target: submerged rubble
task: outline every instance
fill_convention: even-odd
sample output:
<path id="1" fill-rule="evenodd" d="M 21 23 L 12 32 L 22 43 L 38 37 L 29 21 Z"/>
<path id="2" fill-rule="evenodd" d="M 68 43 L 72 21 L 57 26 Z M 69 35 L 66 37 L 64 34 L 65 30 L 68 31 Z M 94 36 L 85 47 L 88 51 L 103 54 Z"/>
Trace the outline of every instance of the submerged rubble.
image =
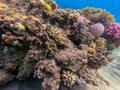
<path id="1" fill-rule="evenodd" d="M 111 62 L 111 59 L 107 57 L 110 52 L 110 45 L 115 43 L 108 42 L 109 38 L 104 36 L 104 29 L 106 29 L 110 23 L 114 23 L 114 19 L 112 15 L 108 12 L 103 10 L 92 8 L 87 8 L 75 11 L 74 10 L 66 9 L 64 10 L 59 8 L 57 4 L 51 0 L 45 0 L 44 3 L 39 0 L 31 0 L 33 1 L 25 0 L 12 0 L 6 1 L 6 0 L 0 1 L 0 85 L 3 85 L 15 79 L 24 80 L 32 76 L 36 77 L 43 80 L 42 86 L 42 90 L 55 90 L 59 89 L 59 86 L 64 85 L 62 86 L 70 87 L 76 85 L 76 82 L 83 81 L 92 85 L 99 85 L 95 83 L 100 77 L 99 75 L 95 76 L 97 74 L 90 71 L 95 71 L 101 67 L 106 65 L 107 63 Z M 93 78 L 90 77 L 95 77 L 95 81 Z M 108 34 L 108 28 L 107 31 Z"/>

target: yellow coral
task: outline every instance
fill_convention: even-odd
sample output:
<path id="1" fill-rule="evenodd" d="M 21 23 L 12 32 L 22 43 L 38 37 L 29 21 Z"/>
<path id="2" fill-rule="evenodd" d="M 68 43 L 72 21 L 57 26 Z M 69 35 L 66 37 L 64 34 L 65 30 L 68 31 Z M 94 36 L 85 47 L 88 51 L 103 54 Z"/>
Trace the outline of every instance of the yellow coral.
<path id="1" fill-rule="evenodd" d="M 104 48 L 106 44 L 106 40 L 103 38 L 99 37 L 96 41 L 96 44 L 99 46 Z"/>
<path id="2" fill-rule="evenodd" d="M 96 49 L 94 48 L 96 48 L 96 44 L 92 41 L 89 45 L 89 47 Z"/>
<path id="3" fill-rule="evenodd" d="M 0 10 L 6 10 L 7 8 L 7 6 L 3 3 L 0 2 Z"/>
<path id="4" fill-rule="evenodd" d="M 88 47 L 88 55 L 87 53 L 88 57 L 91 57 L 93 53 L 94 55 L 96 52 L 96 50 L 94 48 Z"/>
<path id="5" fill-rule="evenodd" d="M 44 4 L 42 4 L 44 8 L 48 11 L 52 11 L 52 7 L 48 4 L 44 2 L 42 3 Z"/>
<path id="6" fill-rule="evenodd" d="M 25 26 L 20 23 L 16 22 L 18 23 L 15 23 L 15 27 L 20 31 L 25 30 Z"/>
<path id="7" fill-rule="evenodd" d="M 90 47 L 88 49 L 88 53 L 94 54 L 95 52 L 96 54 L 96 50 Z"/>
<path id="8" fill-rule="evenodd" d="M 59 45 L 62 45 L 68 47 L 70 44 L 69 38 L 68 40 L 67 38 L 62 31 L 63 30 L 60 30 L 56 28 L 52 28 L 50 31 L 50 33 L 55 40 Z"/>

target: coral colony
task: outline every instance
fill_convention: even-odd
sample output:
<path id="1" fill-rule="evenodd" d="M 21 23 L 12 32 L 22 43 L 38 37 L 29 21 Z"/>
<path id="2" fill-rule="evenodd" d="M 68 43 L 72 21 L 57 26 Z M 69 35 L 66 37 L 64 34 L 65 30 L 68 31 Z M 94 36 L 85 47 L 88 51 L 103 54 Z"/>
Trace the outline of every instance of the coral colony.
<path id="1" fill-rule="evenodd" d="M 120 24 L 114 23 L 110 23 L 107 27 L 105 31 L 105 34 L 115 40 L 120 40 Z"/>
<path id="2" fill-rule="evenodd" d="M 120 25 L 116 24 L 112 15 L 108 12 L 100 9 L 90 8 L 85 8 L 77 11 L 68 9 L 62 10 L 64 9 L 59 9 L 55 2 L 51 0 L 20 0 L 4 0 L 0 2 L 0 36 L 1 34 L 0 43 L 0 85 L 3 85 L 15 79 L 24 80 L 29 77 L 34 76 L 34 78 L 43 79 L 42 90 L 56 90 L 60 89 L 60 85 L 68 88 L 76 85 L 76 82 L 84 81 L 88 84 L 95 85 L 99 85 L 99 82 L 95 81 L 99 79 L 104 82 L 106 80 L 100 79 L 99 75 L 95 71 L 102 66 L 104 66 L 112 60 L 106 56 L 110 54 L 110 50 L 107 44 L 113 44 L 107 41 L 111 39 L 120 39 Z M 108 36 L 107 38 L 102 34 L 106 34 Z"/>

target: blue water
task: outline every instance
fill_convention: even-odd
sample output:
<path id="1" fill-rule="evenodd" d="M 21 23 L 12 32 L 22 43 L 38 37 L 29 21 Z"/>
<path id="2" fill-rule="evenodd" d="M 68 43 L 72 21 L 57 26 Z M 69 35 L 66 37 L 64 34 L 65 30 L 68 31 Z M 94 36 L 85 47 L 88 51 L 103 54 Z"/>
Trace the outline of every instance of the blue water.
<path id="1" fill-rule="evenodd" d="M 114 14 L 115 19 L 117 23 L 120 23 L 120 0 L 55 0 L 58 5 L 62 8 L 66 8 L 77 9 L 81 9 L 87 7 L 92 7 L 105 9 L 109 11 L 113 16 Z"/>

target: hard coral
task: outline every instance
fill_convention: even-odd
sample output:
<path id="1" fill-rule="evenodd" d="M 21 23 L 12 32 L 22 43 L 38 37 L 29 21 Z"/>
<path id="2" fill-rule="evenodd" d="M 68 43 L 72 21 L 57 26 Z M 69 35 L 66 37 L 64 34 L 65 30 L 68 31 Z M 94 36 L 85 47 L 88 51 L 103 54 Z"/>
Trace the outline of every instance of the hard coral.
<path id="1" fill-rule="evenodd" d="M 9 81 L 13 80 L 13 79 L 16 77 L 11 74 L 7 72 L 0 69 L 0 85 L 4 85 L 5 84 Z"/>
<path id="2" fill-rule="evenodd" d="M 82 15 L 86 17 L 92 22 L 97 23 L 101 23 L 105 26 L 106 26 L 112 22 L 114 22 L 114 18 L 113 17 L 108 11 L 100 9 L 91 8 L 87 7 L 89 8 L 85 8 L 79 11 L 81 15 Z"/>
<path id="3" fill-rule="evenodd" d="M 103 34 L 104 30 L 104 28 L 103 24 L 99 23 L 97 23 L 89 26 L 91 27 L 89 29 L 91 33 L 95 36 L 99 36 Z"/>
<path id="4" fill-rule="evenodd" d="M 48 4 L 44 2 L 42 3 L 44 4 L 42 4 L 44 8 L 48 11 L 52 11 L 52 7 Z"/>
<path id="5" fill-rule="evenodd" d="M 111 61 L 111 59 L 106 56 L 109 54 L 109 53 L 106 48 L 98 47 L 96 47 L 96 53 L 91 55 L 88 59 L 88 66 L 96 69 L 100 68 L 101 66 L 105 66 L 107 63 Z"/>
<path id="6" fill-rule="evenodd" d="M 120 40 L 120 24 L 114 23 L 110 23 L 105 30 L 105 34 L 111 38 L 111 39 L 116 40 Z"/>
<path id="7" fill-rule="evenodd" d="M 56 59 L 59 66 L 63 69 L 67 69 L 75 73 L 77 73 L 78 69 L 82 67 L 83 65 L 87 64 L 87 52 L 82 50 L 80 50 L 76 48 L 72 47 L 73 48 L 67 48 L 63 50 L 60 50 L 55 56 Z"/>
<path id="8" fill-rule="evenodd" d="M 42 86 L 43 90 L 57 90 L 59 86 L 59 78 L 60 80 L 59 70 L 57 66 L 56 65 L 54 60 L 41 60 L 43 61 L 39 61 L 36 66 L 35 69 L 34 76 L 36 76 L 40 79 L 44 78 L 43 79 L 43 83 Z"/>
<path id="9" fill-rule="evenodd" d="M 57 28 L 52 27 L 49 31 L 48 29 L 48 34 L 50 38 L 54 38 L 53 39 L 58 45 L 56 46 L 60 47 L 58 46 L 68 47 L 70 45 L 70 41 L 64 33 L 63 31 Z"/>
<path id="10" fill-rule="evenodd" d="M 96 42 L 96 45 L 104 48 L 106 44 L 106 40 L 104 38 L 98 37 L 100 38 L 97 38 L 95 42 Z"/>
<path id="11" fill-rule="evenodd" d="M 74 85 L 77 79 L 76 75 L 70 71 L 63 71 L 62 75 L 61 76 L 62 80 L 64 85 L 69 87 L 73 85 L 73 83 Z"/>
<path id="12" fill-rule="evenodd" d="M 89 57 L 96 53 L 96 52 L 95 48 L 88 47 L 88 57 Z"/>
<path id="13" fill-rule="evenodd" d="M 5 10 L 1 9 L 0 12 L 0 35 L 2 35 L 2 38 L 0 38 L 0 69 L 3 75 L 0 81 L 7 83 L 10 78 L 15 76 L 16 79 L 23 80 L 30 77 L 34 74 L 37 77 L 43 80 L 42 87 L 43 90 L 54 90 L 58 89 L 60 83 L 62 86 L 67 85 L 70 89 L 72 85 L 76 87 L 76 77 L 79 76 L 78 71 L 81 71 L 85 67 L 86 69 L 90 67 L 97 69 L 103 65 L 107 65 L 105 64 L 109 61 L 107 57 L 107 50 L 104 51 L 105 47 L 96 46 L 95 43 L 98 44 L 94 35 L 89 32 L 89 26 L 95 23 L 102 23 L 105 27 L 111 22 L 113 18 L 109 13 L 102 10 L 94 9 L 83 10 L 57 9 L 56 4 L 51 0 L 44 0 L 44 6 L 43 5 L 43 0 L 40 4 L 39 0 L 16 0 L 18 1 L 12 0 L 1 0 L 0 2 L 5 3 L 9 8 Z M 87 82 L 91 78 L 91 74 L 86 71 L 86 77 L 83 72 L 81 75 L 83 79 Z M 91 57 L 87 57 L 87 53 L 91 53 Z M 47 12 L 50 10 L 52 12 Z M 7 78 L 7 80 L 4 79 Z M 98 37 L 99 39 L 99 34 Z"/>
<path id="14" fill-rule="evenodd" d="M 6 4 L 0 2 L 0 12 L 2 10 L 6 10 L 8 8 Z"/>
<path id="15" fill-rule="evenodd" d="M 71 34 L 69 38 L 73 41 L 71 42 L 74 42 L 75 45 L 85 44 L 89 44 L 90 42 L 94 40 L 95 36 L 91 34 L 91 33 L 86 30 L 79 30 L 74 32 L 76 33 L 72 35 Z M 88 36 L 89 36 L 89 37 L 88 38 Z"/>

